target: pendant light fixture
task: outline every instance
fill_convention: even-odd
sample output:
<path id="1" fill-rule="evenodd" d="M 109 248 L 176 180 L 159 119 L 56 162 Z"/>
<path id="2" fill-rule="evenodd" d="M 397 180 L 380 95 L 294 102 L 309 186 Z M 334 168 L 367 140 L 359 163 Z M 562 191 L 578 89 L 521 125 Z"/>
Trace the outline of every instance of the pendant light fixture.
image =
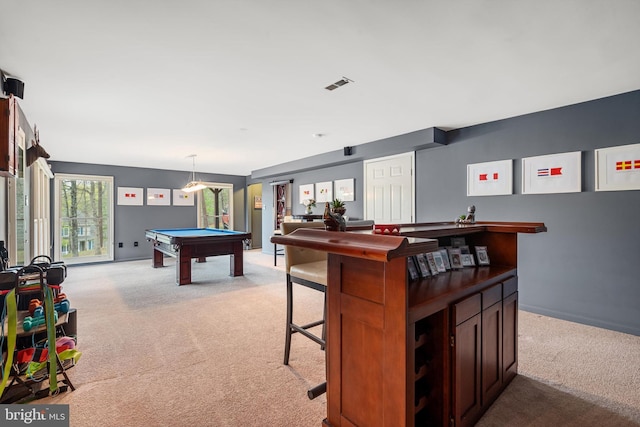
<path id="1" fill-rule="evenodd" d="M 203 182 L 196 180 L 195 171 L 195 158 L 198 154 L 192 154 L 186 157 L 192 157 L 193 168 L 192 171 L 191 181 L 184 186 L 181 190 L 185 192 L 194 192 L 208 187 Z"/>

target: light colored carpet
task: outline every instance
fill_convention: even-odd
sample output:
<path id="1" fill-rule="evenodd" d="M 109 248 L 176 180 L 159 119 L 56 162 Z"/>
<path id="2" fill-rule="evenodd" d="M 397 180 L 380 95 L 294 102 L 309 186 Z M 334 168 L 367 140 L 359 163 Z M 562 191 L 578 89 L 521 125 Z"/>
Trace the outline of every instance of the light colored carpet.
<path id="1" fill-rule="evenodd" d="M 229 257 L 210 257 L 206 263 L 192 263 L 193 284 L 176 287 L 174 260 L 165 259 L 166 268 L 152 269 L 150 260 L 72 267 L 63 286 L 72 306 L 78 310 L 78 349 L 84 353 L 78 365 L 68 371 L 77 390 L 39 400 L 33 403 L 69 403 L 71 426 L 319 426 L 326 413 L 325 394 L 312 401 L 306 397 L 306 389 L 324 380 L 324 352 L 307 338 L 294 336 L 289 367 L 282 364 L 285 323 L 285 298 L 283 258 L 279 257 L 279 267 L 273 267 L 273 256 L 254 250 L 245 252 L 245 276 L 229 277 Z M 640 425 L 640 338 L 527 313 L 520 312 L 520 374 L 481 420 L 480 426 L 557 426 L 561 425 L 600 426 Z M 296 286 L 297 321 L 316 320 L 322 313 L 322 293 Z"/>

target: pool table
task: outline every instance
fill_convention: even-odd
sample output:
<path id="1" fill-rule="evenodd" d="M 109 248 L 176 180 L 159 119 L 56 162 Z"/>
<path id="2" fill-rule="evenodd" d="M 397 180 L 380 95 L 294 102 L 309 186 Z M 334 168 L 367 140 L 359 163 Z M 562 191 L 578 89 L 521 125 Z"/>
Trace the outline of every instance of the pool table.
<path id="1" fill-rule="evenodd" d="M 146 239 L 153 243 L 153 268 L 163 267 L 163 253 L 176 258 L 176 284 L 182 285 L 191 283 L 191 259 L 196 257 L 198 262 L 204 262 L 207 256 L 230 255 L 230 276 L 243 276 L 243 245 L 245 241 L 251 239 L 251 233 L 228 230 L 208 228 L 181 228 L 177 229 L 150 229 L 145 231 Z"/>

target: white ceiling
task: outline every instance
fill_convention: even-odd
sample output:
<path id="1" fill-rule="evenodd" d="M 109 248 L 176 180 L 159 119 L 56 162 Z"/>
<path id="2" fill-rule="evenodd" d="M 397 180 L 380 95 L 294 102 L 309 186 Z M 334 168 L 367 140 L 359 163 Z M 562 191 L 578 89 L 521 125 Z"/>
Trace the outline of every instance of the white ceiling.
<path id="1" fill-rule="evenodd" d="M 640 89 L 640 0 L 190 0 L 159 2 L 155 0 L 66 1 L 32 0 L 0 0 L 0 68 L 25 82 L 25 97 L 20 103 L 31 124 L 38 126 L 41 142 L 54 160 L 191 171 L 191 154 L 196 154 L 196 171 L 248 175 L 251 171 L 317 154 L 430 127 L 457 128 Z M 334 91 L 323 89 L 344 76 L 354 81 Z"/>

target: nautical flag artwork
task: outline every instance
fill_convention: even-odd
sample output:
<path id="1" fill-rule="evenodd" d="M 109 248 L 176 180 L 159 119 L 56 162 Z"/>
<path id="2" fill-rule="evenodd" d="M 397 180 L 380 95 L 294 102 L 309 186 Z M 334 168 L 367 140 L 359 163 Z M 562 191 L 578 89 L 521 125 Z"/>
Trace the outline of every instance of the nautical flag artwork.
<path id="1" fill-rule="evenodd" d="M 625 160 L 623 161 L 617 161 L 616 164 L 616 170 L 619 171 L 630 171 L 633 169 L 640 169 L 640 160 Z"/>
<path id="2" fill-rule="evenodd" d="M 170 189 L 152 188 L 147 188 L 147 205 L 158 206 L 169 206 L 171 201 L 170 198 Z"/>
<path id="3" fill-rule="evenodd" d="M 508 195 L 513 193 L 512 167 L 513 160 L 496 161 L 472 164 L 467 164 L 467 196 L 480 196 L 503 195 Z"/>
<path id="4" fill-rule="evenodd" d="M 561 176 L 562 174 L 562 168 L 560 167 L 556 167 L 554 168 L 542 168 L 538 169 L 537 177 L 550 176 Z"/>
<path id="5" fill-rule="evenodd" d="M 640 189 L 640 144 L 632 144 L 595 150 L 595 191 L 609 191 L 636 190 Z"/>
<path id="6" fill-rule="evenodd" d="M 195 202 L 195 193 L 184 192 L 180 189 L 173 189 L 173 206 L 194 206 Z"/>
<path id="7" fill-rule="evenodd" d="M 121 205 L 142 206 L 144 201 L 143 198 L 143 188 L 122 187 L 118 187 L 117 192 L 117 204 Z"/>
<path id="8" fill-rule="evenodd" d="M 581 152 L 574 152 L 532 157 L 522 159 L 522 171 L 523 175 L 522 184 L 522 194 L 529 194 L 562 193 L 581 192 Z"/>

